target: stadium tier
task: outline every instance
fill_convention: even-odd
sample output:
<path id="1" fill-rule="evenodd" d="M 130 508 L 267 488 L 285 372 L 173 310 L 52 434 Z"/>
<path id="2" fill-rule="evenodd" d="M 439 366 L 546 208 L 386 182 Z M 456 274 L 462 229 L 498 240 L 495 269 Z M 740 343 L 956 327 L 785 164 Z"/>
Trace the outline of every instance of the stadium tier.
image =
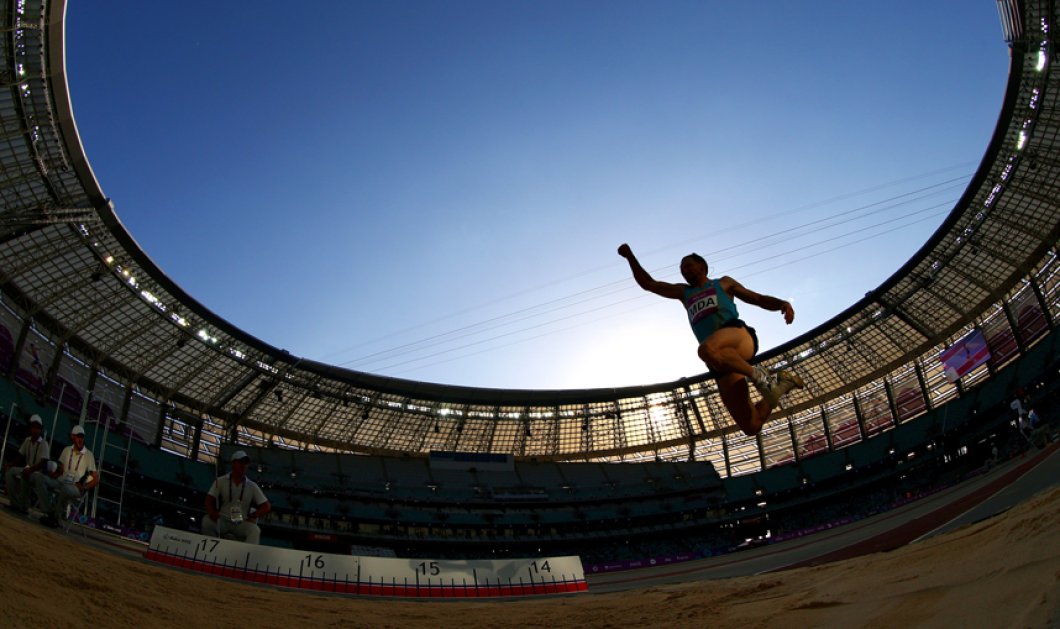
<path id="1" fill-rule="evenodd" d="M 274 527 L 332 526 L 337 520 L 377 528 L 353 541 L 378 543 L 397 519 L 404 522 L 395 534 L 407 543 L 411 527 L 432 538 L 434 529 L 500 531 L 534 531 L 524 538 L 614 536 L 613 530 L 643 533 L 712 522 L 704 540 L 722 534 L 715 526 L 748 520 L 766 494 L 808 499 L 805 486 L 828 492 L 829 483 L 882 465 L 888 479 L 902 465 L 966 456 L 983 463 L 975 445 L 1007 425 L 1006 400 L 1056 367 L 1054 327 L 1060 312 L 1057 241 L 1060 230 L 1060 75 L 1050 26 L 1060 22 L 1056 2 L 999 0 L 1003 30 L 1012 52 L 1008 83 L 995 131 L 968 188 L 930 240 L 883 284 L 818 328 L 762 355 L 762 365 L 796 371 L 807 382 L 757 437 L 746 437 L 729 421 L 710 374 L 671 382 L 613 389 L 501 390 L 434 384 L 353 371 L 291 355 L 225 321 L 174 284 L 139 247 L 95 178 L 79 139 L 66 82 L 64 39 L 65 1 L 0 0 L 4 39 L 0 47 L 0 325 L 0 370 L 9 411 L 19 423 L 32 412 L 104 428 L 125 462 L 107 461 L 144 501 L 153 493 L 191 519 L 224 448 L 253 449 L 278 507 Z M 511 470 L 432 468 L 431 452 L 508 456 Z M 990 357 L 980 362 L 944 363 L 939 356 L 980 332 Z"/>

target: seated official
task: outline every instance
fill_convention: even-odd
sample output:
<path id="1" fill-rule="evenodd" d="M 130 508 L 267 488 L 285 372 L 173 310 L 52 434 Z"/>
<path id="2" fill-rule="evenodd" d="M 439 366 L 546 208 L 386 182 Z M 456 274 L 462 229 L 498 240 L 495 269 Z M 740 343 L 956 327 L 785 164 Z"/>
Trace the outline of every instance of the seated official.
<path id="1" fill-rule="evenodd" d="M 6 490 L 10 500 L 10 507 L 14 510 L 24 514 L 28 512 L 32 474 L 42 469 L 49 458 L 49 445 L 42 436 L 43 428 L 42 420 L 39 415 L 34 414 L 30 417 L 29 424 L 30 435 L 25 439 L 18 451 L 18 462 L 10 467 L 5 474 Z"/>
<path id="2" fill-rule="evenodd" d="M 237 540 L 252 544 L 258 544 L 260 540 L 260 529 L 256 521 L 270 511 L 271 506 L 259 486 L 253 481 L 246 477 L 246 470 L 251 458 L 243 451 L 236 451 L 230 458 L 232 469 L 230 473 L 216 478 L 205 499 L 207 514 L 202 521 L 202 534 L 216 537 L 231 537 Z"/>
<path id="3" fill-rule="evenodd" d="M 70 503 L 78 500 L 99 483 L 99 476 L 93 455 L 85 446 L 85 431 L 80 425 L 74 425 L 70 434 L 73 444 L 64 448 L 59 457 L 54 471 L 47 473 L 48 468 L 35 472 L 31 477 L 37 492 L 39 507 L 46 513 L 40 518 L 41 523 L 54 528 L 59 527 L 59 522 L 65 515 L 66 508 Z"/>

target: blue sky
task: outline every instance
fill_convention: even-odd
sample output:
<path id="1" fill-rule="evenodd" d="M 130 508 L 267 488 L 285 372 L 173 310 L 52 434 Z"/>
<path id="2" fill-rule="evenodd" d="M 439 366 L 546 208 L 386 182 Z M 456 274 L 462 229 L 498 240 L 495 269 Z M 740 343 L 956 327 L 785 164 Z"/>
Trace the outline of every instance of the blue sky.
<path id="1" fill-rule="evenodd" d="M 639 291 L 615 248 L 627 241 L 657 278 L 676 282 L 679 257 L 696 250 L 707 258 L 713 275 L 730 274 L 751 289 L 793 300 L 797 322 L 784 327 L 778 315 L 743 306 L 740 313 L 758 332 L 765 350 L 827 321 L 888 277 L 926 240 L 956 201 L 986 148 L 1000 109 L 1009 60 L 993 1 L 814 2 L 374 2 L 157 3 L 114 0 L 104 3 L 71 3 L 68 10 L 67 63 L 74 112 L 89 161 L 126 227 L 166 273 L 200 302 L 235 325 L 293 354 L 365 371 L 427 381 L 504 388 L 604 387 L 667 381 L 704 371 L 681 306 Z"/>

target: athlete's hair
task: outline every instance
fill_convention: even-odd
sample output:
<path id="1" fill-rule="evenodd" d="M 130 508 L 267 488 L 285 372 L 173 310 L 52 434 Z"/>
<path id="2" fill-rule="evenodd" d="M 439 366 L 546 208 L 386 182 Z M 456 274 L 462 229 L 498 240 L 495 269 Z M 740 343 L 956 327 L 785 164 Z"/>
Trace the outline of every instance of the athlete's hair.
<path id="1" fill-rule="evenodd" d="M 690 258 L 704 265 L 707 270 L 709 276 L 709 266 L 706 261 L 703 257 L 696 253 L 691 253 L 684 257 Z"/>

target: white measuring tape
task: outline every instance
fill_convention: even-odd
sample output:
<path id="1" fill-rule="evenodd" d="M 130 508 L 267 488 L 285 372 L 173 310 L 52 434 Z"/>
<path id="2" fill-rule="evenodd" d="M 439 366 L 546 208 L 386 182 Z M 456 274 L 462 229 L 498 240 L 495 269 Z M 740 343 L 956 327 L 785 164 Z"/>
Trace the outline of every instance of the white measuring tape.
<path id="1" fill-rule="evenodd" d="M 582 563 L 578 556 L 499 560 L 446 560 L 363 557 L 301 551 L 248 544 L 155 526 L 145 557 L 153 561 L 224 577 L 284 587 L 357 595 L 444 598 L 529 596 L 579 592 L 587 590 Z"/>

